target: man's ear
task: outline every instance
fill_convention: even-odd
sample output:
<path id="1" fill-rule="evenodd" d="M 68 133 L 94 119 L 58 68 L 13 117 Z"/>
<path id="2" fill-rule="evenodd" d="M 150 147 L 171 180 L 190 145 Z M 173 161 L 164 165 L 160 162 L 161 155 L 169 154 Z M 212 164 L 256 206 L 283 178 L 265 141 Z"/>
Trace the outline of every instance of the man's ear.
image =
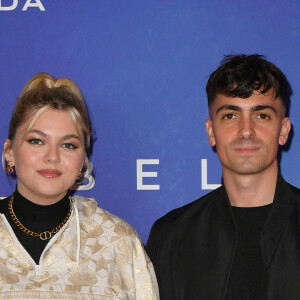
<path id="1" fill-rule="evenodd" d="M 205 122 L 206 128 L 206 129 L 208 136 L 209 143 L 213 148 L 216 144 L 216 143 L 212 127 L 212 123 L 211 119 L 206 119 L 206 124 Z"/>
<path id="2" fill-rule="evenodd" d="M 290 120 L 288 117 L 284 117 L 282 121 L 280 134 L 279 137 L 279 145 L 284 145 L 287 141 L 291 127 Z"/>
<path id="3" fill-rule="evenodd" d="M 10 162 L 10 166 L 14 166 L 15 164 L 13 150 L 12 144 L 10 140 L 8 139 L 6 139 L 4 144 L 4 148 L 3 153 L 5 158 L 7 162 Z"/>

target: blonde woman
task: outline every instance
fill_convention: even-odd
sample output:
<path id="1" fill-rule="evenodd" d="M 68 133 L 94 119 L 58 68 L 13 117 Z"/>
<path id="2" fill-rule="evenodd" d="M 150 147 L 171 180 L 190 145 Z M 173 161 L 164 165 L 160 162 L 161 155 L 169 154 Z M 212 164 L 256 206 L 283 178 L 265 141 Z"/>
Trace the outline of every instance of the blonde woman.
<path id="1" fill-rule="evenodd" d="M 153 300 L 159 299 L 156 280 L 152 265 L 144 250 L 143 245 L 134 229 L 121 219 L 100 208 L 95 200 L 77 196 L 71 196 L 69 190 L 89 163 L 88 155 L 91 137 L 90 119 L 85 102 L 76 84 L 67 78 L 56 79 L 46 73 L 39 73 L 29 80 L 20 95 L 13 111 L 10 123 L 8 137 L 5 141 L 2 161 L 8 175 L 17 176 L 17 185 L 14 193 L 0 202 L 0 299 L 99 299 L 103 300 L 114 299 L 134 299 Z"/>

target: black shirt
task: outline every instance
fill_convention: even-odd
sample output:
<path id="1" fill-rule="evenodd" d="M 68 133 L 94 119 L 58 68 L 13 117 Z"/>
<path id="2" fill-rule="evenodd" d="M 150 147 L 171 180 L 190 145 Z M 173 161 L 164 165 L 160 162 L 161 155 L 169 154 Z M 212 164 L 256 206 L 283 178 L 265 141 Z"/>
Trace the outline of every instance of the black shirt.
<path id="1" fill-rule="evenodd" d="M 262 257 L 260 235 L 268 214 L 273 204 L 271 204 L 259 207 L 232 207 L 233 212 L 238 234 L 238 241 L 237 248 L 228 284 L 226 300 L 256 300 L 263 299 L 263 294 L 265 287 L 265 283 L 266 269 L 263 263 Z"/>
<path id="2" fill-rule="evenodd" d="M 45 231 L 50 231 L 57 226 L 64 220 L 70 209 L 69 195 L 68 192 L 63 199 L 52 205 L 38 205 L 28 200 L 19 193 L 16 188 L 16 190 L 14 194 L 13 207 L 15 214 L 21 223 L 28 229 L 37 233 Z M 38 265 L 40 257 L 49 240 L 43 240 L 38 237 L 33 237 L 25 233 L 16 226 L 9 213 L 8 206 L 9 197 L 0 201 L 0 213 L 4 214 L 19 241 L 35 262 Z"/>

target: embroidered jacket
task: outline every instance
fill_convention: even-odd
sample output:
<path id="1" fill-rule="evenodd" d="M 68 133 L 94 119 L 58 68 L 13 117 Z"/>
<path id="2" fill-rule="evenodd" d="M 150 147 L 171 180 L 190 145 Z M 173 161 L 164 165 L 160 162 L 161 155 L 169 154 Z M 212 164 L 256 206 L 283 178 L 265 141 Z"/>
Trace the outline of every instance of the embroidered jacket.
<path id="1" fill-rule="evenodd" d="M 0 299 L 82 299 L 109 300 L 113 299 L 140 300 L 159 300 L 158 289 L 152 264 L 144 250 L 142 242 L 133 228 L 121 219 L 100 208 L 95 200 L 77 196 L 73 196 L 73 212 L 68 222 L 49 242 L 41 255 L 39 265 L 36 264 L 17 239 L 4 215 L 0 215 Z"/>

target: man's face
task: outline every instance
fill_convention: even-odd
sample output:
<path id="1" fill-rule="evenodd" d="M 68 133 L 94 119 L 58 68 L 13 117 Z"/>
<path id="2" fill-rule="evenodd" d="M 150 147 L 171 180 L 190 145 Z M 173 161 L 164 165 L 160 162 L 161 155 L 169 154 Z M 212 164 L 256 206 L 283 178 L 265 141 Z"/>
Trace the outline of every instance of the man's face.
<path id="1" fill-rule="evenodd" d="M 210 119 L 206 119 L 206 128 L 208 135 L 210 146 L 216 146 L 218 156 L 222 164 L 223 172 L 245 175 L 256 174 L 276 165 L 277 169 L 277 160 L 278 144 L 283 145 L 286 143 L 290 129 L 290 122 L 288 117 L 284 117 L 285 113 L 285 109 L 280 99 L 275 99 L 271 90 L 268 94 L 254 93 L 247 99 L 230 97 L 220 94 L 218 94 L 210 110 Z"/>

